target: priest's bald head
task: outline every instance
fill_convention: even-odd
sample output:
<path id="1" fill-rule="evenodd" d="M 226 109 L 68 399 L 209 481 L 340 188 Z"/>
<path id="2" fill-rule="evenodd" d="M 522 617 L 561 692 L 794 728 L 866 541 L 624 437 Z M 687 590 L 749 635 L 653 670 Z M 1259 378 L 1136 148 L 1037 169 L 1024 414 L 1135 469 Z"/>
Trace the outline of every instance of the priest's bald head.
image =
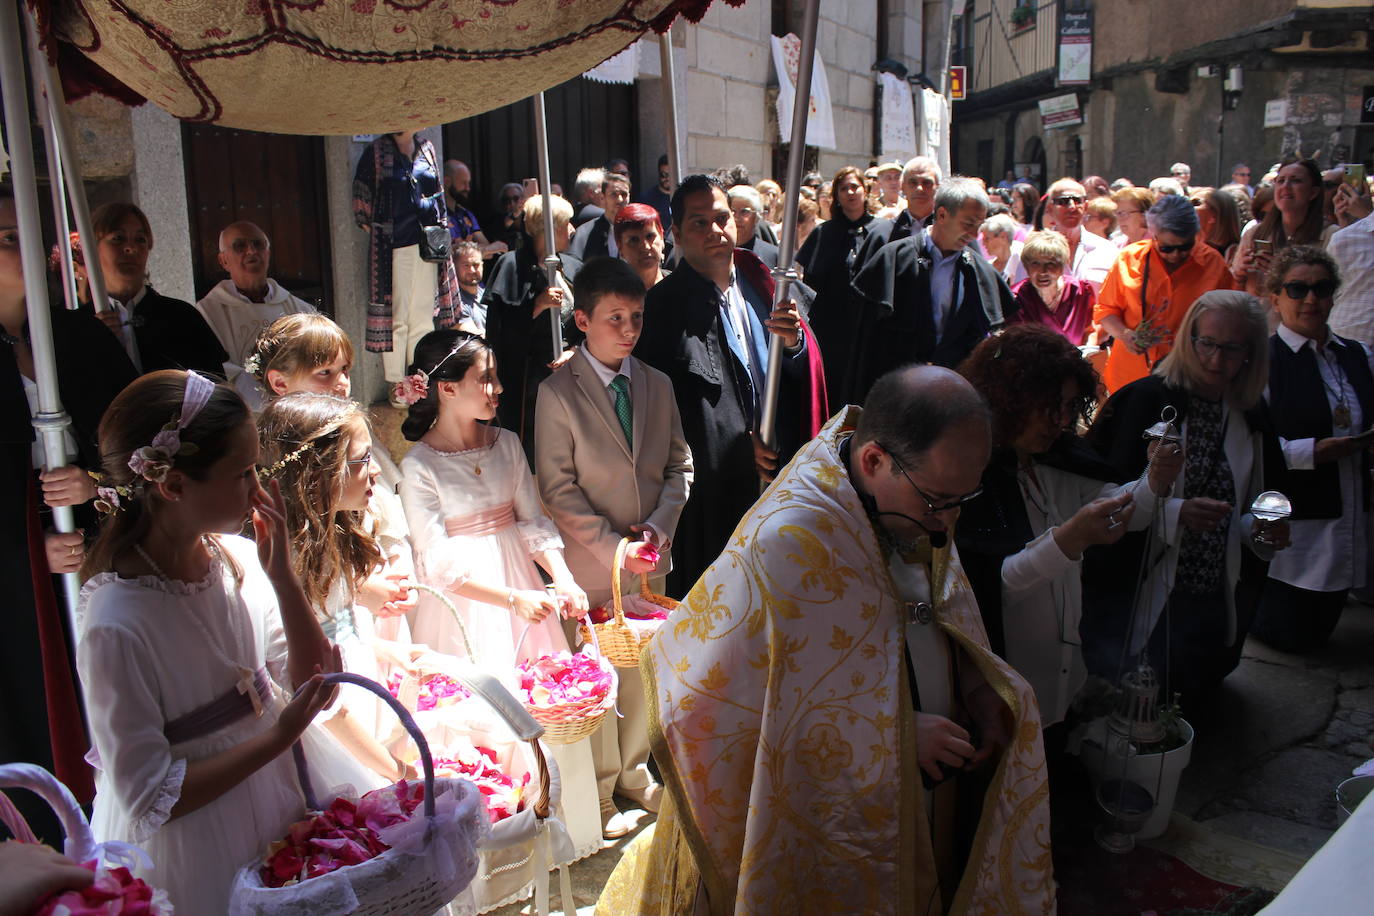
<path id="1" fill-rule="evenodd" d="M 874 384 L 867 397 L 851 443 L 849 459 L 850 479 L 875 512 L 881 525 L 902 541 L 928 534 L 941 544 L 961 505 L 976 495 L 991 451 L 991 413 L 983 397 L 963 378 L 949 369 L 932 366 L 910 366 L 887 373 Z"/>

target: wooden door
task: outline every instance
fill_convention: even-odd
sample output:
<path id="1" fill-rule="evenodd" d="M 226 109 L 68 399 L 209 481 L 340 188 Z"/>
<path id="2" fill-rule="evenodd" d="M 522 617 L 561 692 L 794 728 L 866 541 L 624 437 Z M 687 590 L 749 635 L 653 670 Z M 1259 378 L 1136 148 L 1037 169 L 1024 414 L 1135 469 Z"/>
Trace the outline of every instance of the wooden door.
<path id="1" fill-rule="evenodd" d="M 234 221 L 247 220 L 260 226 L 272 243 L 270 276 L 292 293 L 333 315 L 333 305 L 323 138 L 317 137 L 269 134 L 202 124 L 183 124 L 183 137 L 197 299 L 226 276 L 217 261 L 219 232 Z"/>
<path id="2" fill-rule="evenodd" d="M 578 171 L 588 166 L 600 166 L 612 158 L 623 158 L 633 163 L 639 160 L 635 85 L 603 84 L 579 77 L 545 92 L 545 102 L 552 180 L 569 196 Z M 538 176 L 532 100 L 528 99 L 444 127 L 445 158 L 463 160 L 473 172 L 469 206 L 486 226 L 496 211 L 496 196 L 504 184 Z M 656 182 L 656 175 L 633 175 L 632 196 L 637 196 L 646 181 Z"/>

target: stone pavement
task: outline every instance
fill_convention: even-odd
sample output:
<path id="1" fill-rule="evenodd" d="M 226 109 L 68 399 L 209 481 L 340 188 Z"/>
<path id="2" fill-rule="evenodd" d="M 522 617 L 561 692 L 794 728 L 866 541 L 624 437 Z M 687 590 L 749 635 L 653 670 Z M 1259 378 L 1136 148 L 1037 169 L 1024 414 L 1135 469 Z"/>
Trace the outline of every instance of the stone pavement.
<path id="1" fill-rule="evenodd" d="M 1309 656 L 1290 656 L 1249 640 L 1240 668 L 1227 680 L 1217 714 L 1208 722 L 1199 722 L 1192 761 L 1183 774 L 1176 809 L 1207 827 L 1264 845 L 1309 857 L 1337 828 L 1334 787 L 1374 753 L 1374 608 L 1350 601 L 1330 644 Z"/>
<path id="2" fill-rule="evenodd" d="M 1209 721 L 1195 723 L 1197 733 L 1192 759 L 1182 778 L 1175 809 L 1208 829 L 1306 858 L 1337 829 L 1334 787 L 1374 752 L 1374 608 L 1350 602 L 1328 647 L 1305 657 L 1276 652 L 1253 640 L 1248 642 L 1240 667 L 1226 682 L 1223 696 Z M 606 845 L 604 851 L 571 867 L 578 914 L 590 914 L 601 889 L 630 837 Z M 520 916 L 534 912 L 529 904 L 504 907 L 497 916 Z M 555 877 L 551 904 L 556 912 L 560 908 Z M 652 816 L 639 812 L 639 829 L 652 822 Z"/>

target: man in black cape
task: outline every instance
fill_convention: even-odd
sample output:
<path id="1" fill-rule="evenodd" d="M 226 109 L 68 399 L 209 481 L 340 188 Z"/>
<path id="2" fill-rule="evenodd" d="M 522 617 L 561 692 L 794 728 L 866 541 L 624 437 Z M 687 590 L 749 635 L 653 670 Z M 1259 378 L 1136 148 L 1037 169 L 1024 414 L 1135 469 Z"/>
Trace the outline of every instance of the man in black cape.
<path id="1" fill-rule="evenodd" d="M 936 195 L 935 220 L 931 227 L 903 240 L 886 245 L 855 277 L 855 347 L 849 358 L 850 378 L 847 388 L 851 401 L 861 402 L 876 379 L 891 370 L 908 363 L 929 363 L 955 369 L 982 339 L 1015 315 L 1016 305 L 1003 277 L 971 246 L 989 206 L 985 191 L 972 179 L 953 177 L 942 183 Z"/>
<path id="2" fill-rule="evenodd" d="M 774 310 L 772 278 L 756 256 L 736 248 L 735 227 L 724 187 L 713 176 L 693 175 L 683 181 L 672 198 L 673 229 L 683 256 L 673 273 L 650 290 L 646 299 L 644 329 L 634 355 L 670 377 L 697 475 L 675 535 L 668 592 L 683 596 L 709 564 L 719 556 L 733 529 L 759 496 L 761 476 L 766 481 L 824 422 L 824 384 L 817 347 L 792 301 Z M 761 445 L 755 433 L 763 397 L 769 334 L 779 335 L 785 344 L 777 415 L 776 452 Z M 809 304 L 810 291 L 796 284 L 797 299 Z"/>

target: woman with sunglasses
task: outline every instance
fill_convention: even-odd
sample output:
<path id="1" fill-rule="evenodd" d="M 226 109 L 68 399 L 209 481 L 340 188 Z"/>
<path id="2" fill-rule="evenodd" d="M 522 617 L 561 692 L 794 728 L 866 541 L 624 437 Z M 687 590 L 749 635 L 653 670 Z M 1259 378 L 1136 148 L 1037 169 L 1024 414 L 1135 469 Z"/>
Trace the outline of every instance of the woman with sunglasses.
<path id="1" fill-rule="evenodd" d="M 1167 494 L 1182 464 L 1182 451 L 1174 445 L 1154 463 L 1148 476 L 1120 486 L 1121 475 L 1083 444 L 1076 432 L 1095 399 L 1099 377 L 1070 340 L 1042 325 L 1017 325 L 979 343 L 959 371 L 987 400 L 993 416 L 993 453 L 982 477 L 982 491 L 961 510 L 955 537 L 959 555 L 973 587 L 993 652 L 1008 660 L 1034 687 L 1046 729 L 1063 721 L 1087 674 L 1079 644 L 1082 557 L 1088 547 L 1115 543 L 1129 530 L 1148 526 L 1157 494 Z"/>
<path id="2" fill-rule="evenodd" d="M 1252 296 L 1232 290 L 1204 293 L 1181 318 L 1175 346 L 1148 376 L 1123 387 L 1103 406 L 1086 438 L 1127 479 L 1144 473 L 1155 451 L 1154 441 L 1141 435 L 1171 413 L 1183 450 L 1183 468 L 1169 495 L 1158 504 L 1150 533 L 1127 535 L 1118 545 L 1089 555 L 1084 578 L 1083 649 L 1089 671 L 1114 681 L 1140 657 L 1148 658 L 1162 684 L 1161 699 L 1182 693 L 1185 704 L 1206 700 L 1237 663 L 1254 602 L 1251 586 L 1263 578 L 1255 566 L 1289 544 L 1286 522 L 1260 523 L 1248 510 L 1256 496 L 1267 489 L 1284 489 L 1284 460 L 1261 397 L 1269 377 L 1268 329 L 1263 307 Z"/>
<path id="3" fill-rule="evenodd" d="M 1374 440 L 1366 431 L 1374 420 L 1374 362 L 1366 345 L 1334 334 L 1327 323 L 1340 278 L 1334 258 L 1313 246 L 1289 246 L 1275 257 L 1267 282 L 1272 303 L 1282 322 L 1270 340 L 1268 403 L 1289 469 L 1286 493 L 1292 501 L 1294 549 L 1273 559 L 1251 633 L 1277 649 L 1302 653 L 1321 646 L 1334 631 L 1349 591 L 1367 583 L 1367 529 L 1371 463 L 1368 447 Z"/>
<path id="4" fill-rule="evenodd" d="M 1206 291 L 1231 288 L 1232 281 L 1224 259 L 1200 238 L 1200 224 L 1194 207 L 1186 198 L 1165 194 L 1146 212 L 1146 222 L 1153 237 L 1124 247 L 1108 273 L 1094 310 L 1094 322 L 1113 339 L 1102 380 L 1111 393 L 1148 374 L 1171 350 L 1177 328 L 1189 306 Z"/>

